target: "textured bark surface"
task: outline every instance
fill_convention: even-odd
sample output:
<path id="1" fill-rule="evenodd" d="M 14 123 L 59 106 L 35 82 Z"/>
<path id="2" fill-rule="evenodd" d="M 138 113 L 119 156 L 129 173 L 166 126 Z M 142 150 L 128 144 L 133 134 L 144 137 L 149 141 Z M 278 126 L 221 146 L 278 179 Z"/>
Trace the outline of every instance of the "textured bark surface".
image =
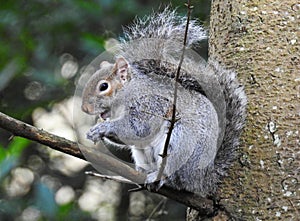
<path id="1" fill-rule="evenodd" d="M 241 145 L 241 155 L 220 189 L 221 204 L 226 205 L 226 210 L 231 214 L 244 220 L 300 220 L 300 112 L 300 48 L 299 44 L 300 28 L 300 5 L 298 0 L 277 0 L 273 1 L 265 0 L 242 1 L 214 0 L 212 3 L 210 31 L 210 56 L 218 61 L 235 70 L 245 87 L 249 102 L 247 122 Z"/>

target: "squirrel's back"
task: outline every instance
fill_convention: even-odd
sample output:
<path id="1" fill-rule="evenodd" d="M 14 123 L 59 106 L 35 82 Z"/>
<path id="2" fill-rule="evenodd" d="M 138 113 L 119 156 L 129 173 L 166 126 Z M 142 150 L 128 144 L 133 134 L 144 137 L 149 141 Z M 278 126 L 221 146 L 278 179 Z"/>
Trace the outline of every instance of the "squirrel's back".
<path id="1" fill-rule="evenodd" d="M 221 130 L 219 136 L 220 138 L 218 150 L 213 165 L 210 165 L 201 175 L 206 179 L 201 182 L 203 188 L 200 188 L 202 192 L 214 192 L 216 187 L 212 184 L 219 181 L 220 177 L 224 176 L 228 168 L 236 157 L 236 153 L 239 143 L 239 138 L 245 121 L 247 100 L 243 88 L 238 82 L 236 75 L 233 71 L 226 70 L 215 61 L 209 60 L 205 67 L 201 67 L 200 71 L 207 72 L 202 75 L 198 76 L 192 73 L 189 75 L 182 74 L 185 76 L 183 81 L 178 82 L 184 87 L 197 91 L 210 99 L 218 113 Z M 138 64 L 140 69 L 147 67 L 148 71 L 155 71 L 156 68 L 160 74 L 164 65 L 166 57 L 170 54 L 181 53 L 183 42 L 187 17 L 179 15 L 168 8 L 162 12 L 153 14 L 147 17 L 141 19 L 137 19 L 134 24 L 128 27 L 124 30 L 125 34 L 121 46 L 122 50 L 121 55 L 131 58 Z M 206 32 L 200 24 L 198 20 L 190 20 L 187 37 L 187 47 L 192 48 L 207 37 Z M 149 62 L 145 66 L 141 60 L 146 59 L 153 60 L 153 70 L 149 66 Z M 200 60 L 198 66 L 205 66 L 204 60 Z M 204 82 L 211 84 L 211 88 L 201 84 Z M 224 102 L 219 102 L 215 97 L 222 97 Z M 154 60 L 160 60 L 160 64 L 155 63 Z M 135 40 L 138 44 L 132 44 Z M 141 59 L 136 62 L 136 58 Z M 190 86 L 191 81 L 193 82 Z"/>

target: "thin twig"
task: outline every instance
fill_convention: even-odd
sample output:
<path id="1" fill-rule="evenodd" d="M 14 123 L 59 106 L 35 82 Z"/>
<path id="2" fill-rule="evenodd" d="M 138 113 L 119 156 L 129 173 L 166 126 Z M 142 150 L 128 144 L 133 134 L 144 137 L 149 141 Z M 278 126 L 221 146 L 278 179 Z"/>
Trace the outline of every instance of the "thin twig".
<path id="1" fill-rule="evenodd" d="M 132 181 L 121 176 L 113 176 L 100 174 L 92 171 L 86 171 L 85 174 L 88 175 L 101 178 L 104 179 L 111 180 L 121 183 L 131 184 L 135 185 L 140 188 L 142 188 L 142 186 L 136 183 L 132 182 Z"/>
<path id="2" fill-rule="evenodd" d="M 152 218 L 161 206 L 162 210 L 165 206 L 167 201 L 167 198 L 163 198 L 157 205 L 153 210 L 149 216 L 146 220 L 147 221 L 151 221 L 152 219 Z"/>
<path id="3" fill-rule="evenodd" d="M 189 24 L 191 12 L 192 7 L 190 3 L 190 0 L 188 0 L 188 3 L 186 4 L 188 12 L 187 15 L 187 19 L 184 37 L 182 52 L 175 77 L 174 94 L 173 98 L 172 113 L 169 130 L 168 130 L 163 152 L 160 156 L 162 157 L 162 161 L 159 170 L 156 180 L 158 181 L 162 179 L 163 173 L 164 172 L 167 161 L 168 153 L 168 148 L 173 130 L 176 122 L 177 122 L 176 116 L 176 112 L 178 88 L 178 81 L 180 74 L 181 68 L 184 58 L 185 51 L 187 43 L 187 39 Z"/>

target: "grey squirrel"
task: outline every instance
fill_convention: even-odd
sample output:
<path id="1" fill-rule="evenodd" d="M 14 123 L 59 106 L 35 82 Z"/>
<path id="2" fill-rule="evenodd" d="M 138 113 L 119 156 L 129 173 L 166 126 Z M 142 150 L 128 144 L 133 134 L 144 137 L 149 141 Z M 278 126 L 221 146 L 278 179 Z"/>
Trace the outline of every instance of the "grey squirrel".
<path id="1" fill-rule="evenodd" d="M 99 115 L 104 121 L 93 126 L 87 134 L 87 138 L 95 142 L 102 140 L 118 147 L 129 148 L 137 170 L 147 173 L 147 183 L 155 182 L 162 160 L 161 156 L 170 122 L 169 120 L 173 109 L 172 103 L 174 94 L 174 79 L 182 47 L 186 22 L 186 17 L 179 16 L 173 11 L 168 8 L 162 12 L 153 14 L 137 21 L 125 31 L 125 36 L 119 46 L 114 63 L 103 61 L 98 69 L 87 82 L 82 95 L 82 111 L 92 115 Z M 237 81 L 235 73 L 224 69 L 215 62 L 211 61 L 206 64 L 200 59 L 195 59 L 192 52 L 187 52 L 182 67 L 179 80 L 176 114 L 177 121 L 171 135 L 166 166 L 160 183 L 178 190 L 185 190 L 205 196 L 214 194 L 221 177 L 225 175 L 228 168 L 235 158 L 239 142 L 239 137 L 244 124 L 246 112 L 246 98 L 243 88 Z M 197 20 L 190 20 L 187 46 L 191 48 L 206 37 L 206 33 Z"/>

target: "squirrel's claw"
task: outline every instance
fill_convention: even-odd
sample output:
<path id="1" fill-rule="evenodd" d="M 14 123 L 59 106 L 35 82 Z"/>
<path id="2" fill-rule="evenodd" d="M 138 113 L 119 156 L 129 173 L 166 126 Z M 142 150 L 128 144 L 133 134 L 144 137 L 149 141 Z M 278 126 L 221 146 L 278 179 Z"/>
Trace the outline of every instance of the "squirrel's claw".
<path id="1" fill-rule="evenodd" d="M 96 143 L 101 140 L 103 139 L 105 131 L 104 131 L 102 126 L 101 128 L 101 124 L 98 124 L 96 125 L 90 129 L 91 130 L 87 133 L 86 137 L 88 137 L 86 138 L 94 142 L 95 143 Z"/>
<path id="2" fill-rule="evenodd" d="M 154 171 L 154 172 L 148 174 L 145 182 L 145 186 L 148 191 L 153 192 L 157 192 L 165 183 L 165 178 L 166 180 L 165 176 L 161 176 L 163 177 L 159 180 L 157 180 L 158 171 Z"/>

